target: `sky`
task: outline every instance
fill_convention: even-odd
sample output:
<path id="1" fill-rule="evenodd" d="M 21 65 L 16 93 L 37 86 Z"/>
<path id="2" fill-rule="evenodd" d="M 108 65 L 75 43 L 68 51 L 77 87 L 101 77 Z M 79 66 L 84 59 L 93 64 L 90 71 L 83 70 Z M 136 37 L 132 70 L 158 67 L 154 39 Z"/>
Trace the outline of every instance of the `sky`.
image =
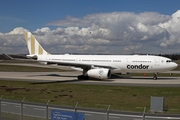
<path id="1" fill-rule="evenodd" d="M 80 0 L 76 1 L 70 0 L 25 0 L 12 1 L 10 0 L 0 0 L 0 50 L 2 53 L 13 54 L 28 54 L 28 52 L 23 33 L 26 31 L 30 31 L 36 38 L 44 48 L 44 49 L 50 53 L 70 53 L 93 54 L 133 54 L 137 53 L 142 54 L 173 54 L 180 53 L 180 1 L 178 0 L 88 0 Z"/>

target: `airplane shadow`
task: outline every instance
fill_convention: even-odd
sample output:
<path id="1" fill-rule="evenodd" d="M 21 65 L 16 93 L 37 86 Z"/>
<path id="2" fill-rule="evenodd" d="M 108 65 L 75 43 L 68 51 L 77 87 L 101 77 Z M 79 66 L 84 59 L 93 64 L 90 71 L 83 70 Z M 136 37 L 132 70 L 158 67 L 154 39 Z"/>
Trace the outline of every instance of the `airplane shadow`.
<path id="1" fill-rule="evenodd" d="M 76 77 L 78 76 L 66 75 L 53 74 L 49 74 L 45 75 L 38 75 L 41 76 L 46 76 L 59 77 Z"/>
<path id="2" fill-rule="evenodd" d="M 30 83 L 33 84 L 46 84 L 59 83 L 74 83 L 79 82 L 84 80 L 73 79 L 72 80 L 68 80 L 54 81 L 48 81 L 36 82 Z"/>
<path id="3" fill-rule="evenodd" d="M 45 76 L 58 77 L 65 77 L 70 78 L 74 78 L 76 79 L 66 80 L 67 79 L 61 80 L 52 80 L 54 81 L 49 80 L 47 81 L 35 82 L 31 84 L 42 84 L 57 83 L 74 83 L 78 82 L 93 81 L 103 81 L 101 82 L 105 81 L 108 82 L 112 82 L 116 80 L 108 79 L 103 80 L 92 78 L 87 79 L 89 80 L 80 80 L 76 78 L 78 76 L 66 75 L 52 74 L 48 74 L 44 75 L 30 75 L 29 77 L 41 76 Z M 116 76 L 112 77 L 115 78 L 115 77 Z M 117 79 L 117 76 L 116 77 Z"/>
<path id="4" fill-rule="evenodd" d="M 76 76 L 65 75 L 53 74 L 48 74 L 44 75 L 29 75 L 29 77 L 40 76 L 45 76 L 58 77 L 78 77 Z"/>

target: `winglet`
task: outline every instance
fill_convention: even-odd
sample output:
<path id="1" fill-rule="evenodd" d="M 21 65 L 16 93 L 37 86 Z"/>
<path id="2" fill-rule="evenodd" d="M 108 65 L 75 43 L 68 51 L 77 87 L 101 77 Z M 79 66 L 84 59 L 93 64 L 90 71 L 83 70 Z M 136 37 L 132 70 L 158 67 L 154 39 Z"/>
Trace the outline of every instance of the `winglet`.
<path id="1" fill-rule="evenodd" d="M 51 55 L 43 49 L 43 48 L 35 38 L 30 32 L 25 32 L 24 34 L 26 41 L 26 42 L 29 52 L 30 55 Z"/>

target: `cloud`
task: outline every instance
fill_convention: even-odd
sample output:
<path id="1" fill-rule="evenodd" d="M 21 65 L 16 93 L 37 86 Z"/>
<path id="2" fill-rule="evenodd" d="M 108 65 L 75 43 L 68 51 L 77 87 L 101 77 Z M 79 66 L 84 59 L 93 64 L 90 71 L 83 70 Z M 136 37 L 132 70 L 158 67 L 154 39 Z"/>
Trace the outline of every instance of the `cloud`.
<path id="1" fill-rule="evenodd" d="M 150 12 L 146 12 L 138 14 L 137 14 L 130 12 L 115 12 L 111 13 L 101 13 L 88 15 L 81 18 L 68 17 L 64 20 L 60 20 L 49 23 L 47 25 L 64 26 L 68 28 L 77 27 L 82 27 L 86 29 L 86 31 L 85 35 L 91 37 L 95 39 L 103 39 L 111 41 L 112 44 L 114 44 L 113 41 L 119 41 L 119 44 L 116 42 L 116 45 L 121 45 L 122 43 L 127 44 L 133 42 L 141 42 L 141 40 L 146 41 L 156 41 L 165 37 L 169 37 L 168 34 L 164 35 L 168 31 L 160 26 L 159 27 L 159 23 L 163 23 L 171 19 L 171 16 L 159 14 L 159 13 Z"/>
<path id="2" fill-rule="evenodd" d="M 180 9 L 170 16 L 154 12 L 145 12 L 137 14 L 132 12 L 118 12 L 102 13 L 90 14 L 85 16 L 81 18 L 77 18 L 69 16 L 64 19 L 51 22 L 46 25 L 53 26 L 58 26 L 58 28 L 52 30 L 48 27 L 44 27 L 36 30 L 32 32 L 38 40 L 47 51 L 51 53 L 75 53 L 106 54 L 120 54 L 141 53 L 155 53 L 159 54 L 180 52 L 179 43 L 180 45 L 180 33 L 179 35 L 180 27 Z M 28 30 L 21 27 L 18 27 L 8 33 L 0 33 L 0 48 L 9 47 L 8 51 L 15 53 L 28 52 L 21 49 L 27 49 L 24 40 L 23 32 Z M 14 49 L 13 46 L 17 50 L 9 50 L 9 49 Z"/>
<path id="3" fill-rule="evenodd" d="M 15 28 L 11 31 L 8 33 L 0 33 L 0 51 L 6 53 L 14 53 L 16 54 L 21 53 L 25 53 L 23 52 L 27 50 L 26 49 L 22 49 L 22 47 L 24 48 L 26 46 L 24 38 L 24 31 L 28 31 L 28 30 L 21 27 L 16 27 L 18 28 Z"/>
<path id="4" fill-rule="evenodd" d="M 11 31 L 8 33 L 5 34 L 8 35 L 13 35 L 20 34 L 24 34 L 25 31 L 29 31 L 27 30 L 22 27 L 18 27 L 16 28 L 15 28 Z"/>
<path id="5" fill-rule="evenodd" d="M 171 19 L 163 23 L 159 23 L 159 26 L 167 30 L 169 32 L 165 34 L 169 34 L 168 37 L 169 35 L 169 39 L 166 39 L 162 40 L 161 45 L 162 45 L 166 46 L 164 47 L 173 45 L 178 44 L 179 44 L 180 40 L 180 34 L 179 36 L 180 28 L 180 10 L 178 10 L 178 11 L 174 13 L 171 17 Z"/>

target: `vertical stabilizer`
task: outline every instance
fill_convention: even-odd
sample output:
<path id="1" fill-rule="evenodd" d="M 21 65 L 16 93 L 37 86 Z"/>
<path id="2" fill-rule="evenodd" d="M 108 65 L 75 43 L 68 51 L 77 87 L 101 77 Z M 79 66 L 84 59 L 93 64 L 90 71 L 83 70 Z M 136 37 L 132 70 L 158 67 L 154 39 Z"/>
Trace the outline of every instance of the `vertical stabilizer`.
<path id="1" fill-rule="evenodd" d="M 26 32 L 24 33 L 27 45 L 29 52 L 30 55 L 51 55 L 43 49 L 43 48 L 35 38 L 30 32 Z"/>

